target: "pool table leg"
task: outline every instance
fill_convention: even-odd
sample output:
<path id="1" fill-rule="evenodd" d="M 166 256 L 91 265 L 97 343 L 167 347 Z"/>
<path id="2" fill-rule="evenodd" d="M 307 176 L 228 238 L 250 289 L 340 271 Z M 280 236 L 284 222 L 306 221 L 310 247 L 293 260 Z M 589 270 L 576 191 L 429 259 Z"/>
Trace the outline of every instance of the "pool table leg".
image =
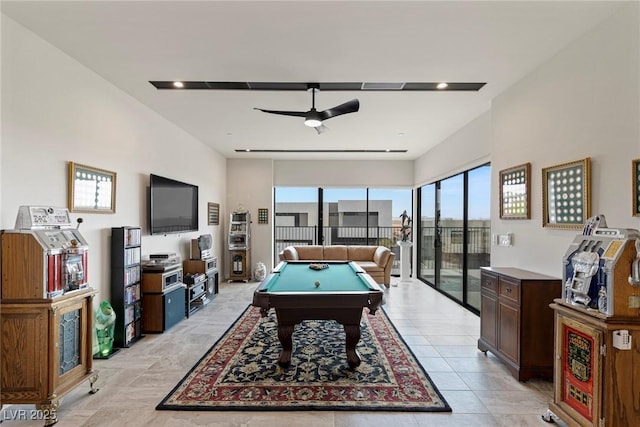
<path id="1" fill-rule="evenodd" d="M 361 360 L 356 350 L 357 343 L 358 343 L 361 337 L 361 332 L 359 323 L 355 325 L 351 324 L 343 324 L 346 336 L 346 354 L 349 367 L 353 369 L 360 365 Z"/>
<path id="2" fill-rule="evenodd" d="M 294 329 L 294 325 L 278 325 L 278 337 L 280 341 L 282 346 L 282 350 L 278 361 L 278 365 L 285 368 L 289 366 L 291 362 L 292 348 L 292 336 Z"/>

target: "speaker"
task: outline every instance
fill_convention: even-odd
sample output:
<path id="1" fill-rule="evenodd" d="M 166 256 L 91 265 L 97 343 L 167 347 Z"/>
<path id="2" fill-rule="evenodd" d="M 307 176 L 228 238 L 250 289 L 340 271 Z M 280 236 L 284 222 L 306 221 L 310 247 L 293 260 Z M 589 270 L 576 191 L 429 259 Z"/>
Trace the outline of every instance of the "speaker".
<path id="1" fill-rule="evenodd" d="M 211 270 L 206 273 L 207 281 L 206 290 L 207 294 L 207 298 L 210 300 L 214 299 L 218 293 L 219 279 L 218 270 Z"/>

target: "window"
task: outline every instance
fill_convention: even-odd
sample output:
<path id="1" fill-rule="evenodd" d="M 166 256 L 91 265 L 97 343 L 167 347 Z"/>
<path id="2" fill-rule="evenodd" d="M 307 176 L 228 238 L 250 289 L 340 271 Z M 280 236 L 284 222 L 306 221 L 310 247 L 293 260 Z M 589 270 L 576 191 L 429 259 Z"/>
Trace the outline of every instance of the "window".
<path id="1" fill-rule="evenodd" d="M 399 216 L 405 211 L 412 215 L 412 189 L 329 188 L 307 188 L 279 187 L 274 190 L 275 204 L 274 214 L 275 218 L 274 244 L 276 254 L 288 245 L 312 244 L 333 245 L 382 245 L 390 248 L 396 255 L 393 273 L 399 275 L 399 248 L 395 245 L 400 236 L 401 221 Z"/>

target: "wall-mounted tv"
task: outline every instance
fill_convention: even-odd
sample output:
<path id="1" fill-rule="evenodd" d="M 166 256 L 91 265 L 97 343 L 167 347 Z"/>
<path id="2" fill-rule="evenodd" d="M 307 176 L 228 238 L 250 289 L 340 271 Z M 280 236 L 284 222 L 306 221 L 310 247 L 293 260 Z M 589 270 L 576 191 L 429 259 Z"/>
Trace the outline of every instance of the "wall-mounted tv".
<path id="1" fill-rule="evenodd" d="M 198 186 L 151 174 L 150 179 L 149 217 L 150 231 L 152 235 L 159 234 L 178 233 L 194 231 L 198 231 Z"/>

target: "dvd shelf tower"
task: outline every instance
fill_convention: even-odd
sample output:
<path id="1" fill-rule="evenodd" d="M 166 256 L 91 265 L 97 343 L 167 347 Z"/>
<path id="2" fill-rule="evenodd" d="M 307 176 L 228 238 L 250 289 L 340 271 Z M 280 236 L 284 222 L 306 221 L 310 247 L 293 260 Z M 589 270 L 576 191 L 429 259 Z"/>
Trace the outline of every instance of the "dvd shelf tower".
<path id="1" fill-rule="evenodd" d="M 243 211 L 231 212 L 230 219 L 228 243 L 230 265 L 229 266 L 229 281 L 249 281 L 251 277 L 250 246 L 250 213 Z"/>
<path id="2" fill-rule="evenodd" d="M 141 338 L 141 262 L 141 227 L 112 227 L 111 256 L 111 303 L 116 315 L 116 320 L 114 334 L 114 348 L 120 348 L 129 347 Z"/>

